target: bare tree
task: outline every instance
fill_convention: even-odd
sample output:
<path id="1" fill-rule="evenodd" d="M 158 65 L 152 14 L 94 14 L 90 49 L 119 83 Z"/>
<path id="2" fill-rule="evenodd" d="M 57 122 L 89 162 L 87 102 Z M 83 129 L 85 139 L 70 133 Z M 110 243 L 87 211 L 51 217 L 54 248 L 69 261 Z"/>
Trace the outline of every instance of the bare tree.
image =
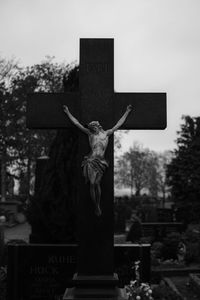
<path id="1" fill-rule="evenodd" d="M 6 182 L 7 170 L 8 144 L 14 142 L 12 139 L 12 127 L 11 123 L 12 123 L 13 106 L 11 103 L 10 91 L 11 91 L 12 80 L 15 75 L 19 69 L 18 64 L 14 58 L 8 60 L 4 58 L 0 58 L 0 146 L 1 168 L 1 201 L 6 201 Z"/>

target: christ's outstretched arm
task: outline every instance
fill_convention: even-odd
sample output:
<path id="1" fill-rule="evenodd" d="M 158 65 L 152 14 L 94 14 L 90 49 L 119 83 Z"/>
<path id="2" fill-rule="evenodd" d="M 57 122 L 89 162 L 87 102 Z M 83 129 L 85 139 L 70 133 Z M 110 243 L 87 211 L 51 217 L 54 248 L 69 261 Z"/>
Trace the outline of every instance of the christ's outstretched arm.
<path id="1" fill-rule="evenodd" d="M 128 105 L 126 111 L 116 124 L 113 128 L 106 131 L 107 133 L 107 135 L 111 135 L 112 134 L 122 126 L 126 119 L 128 115 L 132 110 L 132 106 L 130 105 Z"/>
<path id="2" fill-rule="evenodd" d="M 82 131 L 87 134 L 89 134 L 89 130 L 82 125 L 70 112 L 67 106 L 65 105 L 63 105 L 64 112 L 65 112 L 74 125 L 80 129 Z"/>

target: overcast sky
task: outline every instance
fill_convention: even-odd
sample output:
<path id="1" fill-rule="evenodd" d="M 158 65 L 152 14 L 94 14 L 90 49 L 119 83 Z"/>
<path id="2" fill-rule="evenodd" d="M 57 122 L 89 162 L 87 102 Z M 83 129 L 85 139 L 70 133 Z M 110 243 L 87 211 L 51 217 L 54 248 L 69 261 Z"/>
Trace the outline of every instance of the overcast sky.
<path id="1" fill-rule="evenodd" d="M 200 116 L 200 0 L 194 0 L 101 0 L 0 0 L 0 55 L 7 58 L 14 56 L 19 59 L 22 65 L 30 65 L 41 62 L 46 55 L 55 56 L 57 61 L 61 62 L 64 60 L 68 63 L 79 59 L 79 38 L 105 38 L 115 38 L 115 91 L 122 92 L 167 92 L 168 108 L 168 122 L 167 129 L 163 131 L 132 131 L 123 139 L 123 151 L 132 145 L 134 140 L 141 142 L 144 146 L 154 150 L 161 151 L 175 148 L 176 131 L 180 129 L 181 116 L 187 114 L 194 116 Z"/>

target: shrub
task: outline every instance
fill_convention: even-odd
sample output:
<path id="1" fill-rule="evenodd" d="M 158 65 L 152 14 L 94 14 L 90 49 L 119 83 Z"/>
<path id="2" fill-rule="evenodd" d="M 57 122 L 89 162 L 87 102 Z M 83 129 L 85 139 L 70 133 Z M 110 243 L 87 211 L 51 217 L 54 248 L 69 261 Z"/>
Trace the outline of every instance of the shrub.
<path id="1" fill-rule="evenodd" d="M 162 255 L 163 243 L 159 242 L 154 242 L 151 247 L 151 261 L 152 265 L 154 265 L 155 266 L 160 264 L 160 259 L 161 261 Z"/>
<path id="2" fill-rule="evenodd" d="M 153 294 L 154 300 L 181 300 L 179 296 L 172 291 L 168 286 L 164 284 L 160 284 L 160 285 L 154 288 L 153 290 Z"/>
<path id="3" fill-rule="evenodd" d="M 177 254 L 178 246 L 181 240 L 181 235 L 178 233 L 170 233 L 163 241 L 163 247 L 161 253 L 162 251 L 162 257 L 164 260 L 169 259 L 177 259 Z"/>
<path id="4" fill-rule="evenodd" d="M 186 246 L 186 259 L 185 257 L 186 263 L 199 262 L 200 243 L 200 234 L 198 228 L 193 228 L 190 226 L 183 235 L 183 239 Z"/>

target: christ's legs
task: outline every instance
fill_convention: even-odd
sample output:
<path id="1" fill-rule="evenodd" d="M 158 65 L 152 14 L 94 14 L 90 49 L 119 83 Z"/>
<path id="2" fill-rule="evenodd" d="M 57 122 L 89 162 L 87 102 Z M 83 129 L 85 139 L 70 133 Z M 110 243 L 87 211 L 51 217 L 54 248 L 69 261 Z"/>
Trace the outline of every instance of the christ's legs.
<path id="1" fill-rule="evenodd" d="M 92 200 L 96 206 L 96 197 L 95 188 L 95 184 L 92 184 L 91 182 L 90 187 L 90 193 Z"/>
<path id="2" fill-rule="evenodd" d="M 95 183 L 96 191 L 96 198 L 98 213 L 98 215 L 101 215 L 102 214 L 100 206 L 101 194 L 101 186 L 100 186 L 102 175 L 98 174 L 97 178 L 96 179 L 96 185 Z"/>

